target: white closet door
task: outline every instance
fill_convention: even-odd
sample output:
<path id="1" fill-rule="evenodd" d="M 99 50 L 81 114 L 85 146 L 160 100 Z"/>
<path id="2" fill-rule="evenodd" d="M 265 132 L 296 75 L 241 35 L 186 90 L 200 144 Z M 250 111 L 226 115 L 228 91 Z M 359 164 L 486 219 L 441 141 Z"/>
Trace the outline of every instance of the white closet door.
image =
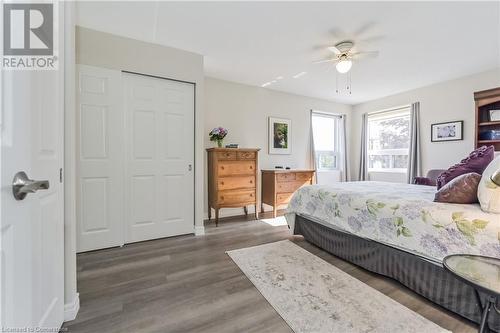
<path id="1" fill-rule="evenodd" d="M 77 70 L 77 141 L 78 176 L 77 181 L 77 252 L 122 245 L 124 241 L 124 222 L 123 187 L 124 176 L 123 172 L 124 152 L 124 119 L 122 105 L 123 99 L 121 79 L 121 72 L 83 65 L 78 65 Z"/>
<path id="2" fill-rule="evenodd" d="M 128 142 L 125 200 L 127 225 L 126 242 L 133 242 L 182 234 L 193 233 L 194 225 L 194 85 L 187 83 L 133 74 L 124 74 L 126 115 L 126 135 Z"/>

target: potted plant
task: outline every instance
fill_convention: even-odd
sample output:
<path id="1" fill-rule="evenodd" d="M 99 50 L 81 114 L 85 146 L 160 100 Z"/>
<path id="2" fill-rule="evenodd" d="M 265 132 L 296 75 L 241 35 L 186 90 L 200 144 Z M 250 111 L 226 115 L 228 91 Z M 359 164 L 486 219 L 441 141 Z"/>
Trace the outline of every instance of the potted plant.
<path id="1" fill-rule="evenodd" d="M 210 133 L 209 132 L 210 141 L 216 141 L 219 148 L 221 148 L 223 145 L 223 140 L 226 135 L 227 135 L 228 131 L 227 129 L 221 127 L 217 127 L 213 129 L 212 129 Z"/>

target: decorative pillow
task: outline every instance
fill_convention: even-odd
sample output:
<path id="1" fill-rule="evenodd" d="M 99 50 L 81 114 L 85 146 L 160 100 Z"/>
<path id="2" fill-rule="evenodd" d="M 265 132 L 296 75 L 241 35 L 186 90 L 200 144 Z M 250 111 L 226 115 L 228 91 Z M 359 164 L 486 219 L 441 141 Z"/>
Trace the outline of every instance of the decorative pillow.
<path id="1" fill-rule="evenodd" d="M 478 203 L 478 186 L 482 178 L 480 174 L 476 173 L 469 173 L 458 176 L 443 186 L 435 195 L 434 201 L 438 202 L 449 203 L 467 204 L 474 203 Z"/>
<path id="2" fill-rule="evenodd" d="M 483 173 L 478 189 L 478 198 L 481 205 L 482 210 L 486 212 L 495 213 L 500 213 L 500 186 L 496 185 L 491 179 L 492 174 L 500 169 L 500 156 L 497 156 L 488 166 Z"/>
<path id="3" fill-rule="evenodd" d="M 447 170 L 440 174 L 437 179 L 437 188 L 438 190 L 453 179 L 458 176 L 463 174 L 475 172 L 481 175 L 490 162 L 494 159 L 494 146 L 483 146 L 471 152 L 471 153 L 468 157 L 464 159 L 459 163 L 452 166 Z"/>
<path id="4" fill-rule="evenodd" d="M 415 177 L 414 180 L 413 184 L 420 185 L 434 186 L 436 185 L 430 178 L 426 177 Z"/>

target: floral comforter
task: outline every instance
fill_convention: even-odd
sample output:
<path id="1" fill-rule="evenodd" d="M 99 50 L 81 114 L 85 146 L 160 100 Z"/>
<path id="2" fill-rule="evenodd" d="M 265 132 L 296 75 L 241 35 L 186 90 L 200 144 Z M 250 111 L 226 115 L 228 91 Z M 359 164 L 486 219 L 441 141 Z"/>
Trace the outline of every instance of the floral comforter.
<path id="1" fill-rule="evenodd" d="M 441 262 L 446 255 L 458 253 L 479 254 L 496 257 L 500 257 L 500 214 L 484 213 L 478 204 L 450 204 L 433 202 L 436 188 L 428 186 L 375 182 L 349 182 L 330 185 L 314 185 L 301 188 L 294 194 L 286 213 L 287 221 L 293 231 L 296 213 L 321 223 L 359 236 L 377 241 Z"/>

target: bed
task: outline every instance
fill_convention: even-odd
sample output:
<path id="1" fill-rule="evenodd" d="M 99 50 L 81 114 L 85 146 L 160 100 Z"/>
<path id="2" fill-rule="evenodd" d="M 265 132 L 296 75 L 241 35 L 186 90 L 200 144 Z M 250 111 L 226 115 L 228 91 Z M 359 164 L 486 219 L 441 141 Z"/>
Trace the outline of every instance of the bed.
<path id="1" fill-rule="evenodd" d="M 293 195 L 286 213 L 287 221 L 293 233 L 303 235 L 305 239 L 335 255 L 369 270 L 392 278 L 430 300 L 476 323 L 480 322 L 480 312 L 473 289 L 443 270 L 442 261 L 446 255 L 457 253 L 479 254 L 500 257 L 500 215 L 486 213 L 481 210 L 479 204 L 447 204 L 433 202 L 436 187 L 416 185 L 375 182 L 345 182 L 328 186 L 314 185 L 301 188 Z M 489 327 L 500 333 L 500 316 L 496 313 L 490 313 Z"/>

